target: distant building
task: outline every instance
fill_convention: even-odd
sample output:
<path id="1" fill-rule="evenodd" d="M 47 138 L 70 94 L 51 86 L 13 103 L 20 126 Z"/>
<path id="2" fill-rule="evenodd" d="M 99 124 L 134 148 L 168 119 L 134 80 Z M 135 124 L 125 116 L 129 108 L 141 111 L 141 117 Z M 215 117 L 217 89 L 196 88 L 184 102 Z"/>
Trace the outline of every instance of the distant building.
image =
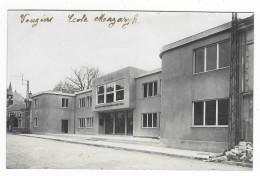
<path id="1" fill-rule="evenodd" d="M 222 25 L 170 44 L 163 47 L 160 53 L 162 61 L 162 68 L 151 71 L 146 71 L 132 67 L 127 67 L 95 79 L 93 83 L 92 89 L 69 94 L 49 91 L 37 93 L 32 96 L 32 118 L 33 122 L 32 133 L 65 133 L 88 134 L 125 135 L 159 138 L 163 145 L 170 147 L 200 151 L 223 152 L 228 147 L 228 131 L 230 80 L 230 52 L 231 22 Z M 252 141 L 253 137 L 252 129 L 253 121 L 253 41 L 253 17 L 242 20 L 239 24 L 240 52 L 239 61 L 241 65 L 240 75 L 241 115 L 241 140 Z"/>

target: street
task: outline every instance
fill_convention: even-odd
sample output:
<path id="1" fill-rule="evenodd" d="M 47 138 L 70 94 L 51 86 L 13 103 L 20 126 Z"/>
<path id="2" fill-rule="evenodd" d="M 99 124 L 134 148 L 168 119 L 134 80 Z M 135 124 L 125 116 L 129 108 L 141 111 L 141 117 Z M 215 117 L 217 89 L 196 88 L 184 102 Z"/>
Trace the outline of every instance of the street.
<path id="1" fill-rule="evenodd" d="M 226 170 L 235 171 L 246 170 L 244 171 L 253 170 L 251 168 L 215 163 L 204 162 L 199 160 L 181 158 L 145 153 L 112 149 L 108 148 L 99 147 L 55 141 L 30 137 L 8 134 L 6 135 L 6 161 L 8 169 L 31 169 L 35 168 L 42 169 L 46 168 L 47 169 L 81 169 L 114 170 L 122 169 L 127 170 L 148 170 L 146 169 L 155 170 Z"/>

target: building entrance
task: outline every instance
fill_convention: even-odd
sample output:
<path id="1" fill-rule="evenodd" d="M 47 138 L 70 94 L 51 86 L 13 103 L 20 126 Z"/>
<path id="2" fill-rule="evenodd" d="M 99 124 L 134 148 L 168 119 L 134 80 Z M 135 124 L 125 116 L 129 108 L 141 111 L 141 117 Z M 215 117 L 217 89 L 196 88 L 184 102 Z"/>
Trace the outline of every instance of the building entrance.
<path id="1" fill-rule="evenodd" d="M 132 111 L 118 111 L 114 112 L 108 112 L 100 114 L 100 122 L 99 127 L 102 128 L 104 127 L 105 130 L 104 131 L 105 134 L 122 135 L 133 135 L 133 115 Z M 101 130 L 100 131 L 101 133 Z"/>
<path id="2" fill-rule="evenodd" d="M 62 124 L 61 131 L 64 133 L 68 133 L 68 120 L 62 120 Z"/>

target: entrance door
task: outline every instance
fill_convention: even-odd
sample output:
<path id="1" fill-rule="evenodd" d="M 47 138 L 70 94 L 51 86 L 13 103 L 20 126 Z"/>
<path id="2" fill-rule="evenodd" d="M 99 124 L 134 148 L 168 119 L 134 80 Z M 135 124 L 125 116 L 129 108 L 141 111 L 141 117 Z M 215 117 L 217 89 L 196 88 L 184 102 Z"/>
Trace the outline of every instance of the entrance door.
<path id="1" fill-rule="evenodd" d="M 61 131 L 64 133 L 68 133 L 68 120 L 62 120 L 62 124 Z"/>
<path id="2" fill-rule="evenodd" d="M 113 134 L 113 118 L 111 113 L 105 113 L 104 117 L 105 121 L 105 134 Z"/>
<path id="3" fill-rule="evenodd" d="M 125 135 L 125 124 L 126 126 L 125 122 L 125 119 L 126 115 L 125 117 L 125 112 L 116 112 L 115 121 L 115 132 L 116 134 Z"/>

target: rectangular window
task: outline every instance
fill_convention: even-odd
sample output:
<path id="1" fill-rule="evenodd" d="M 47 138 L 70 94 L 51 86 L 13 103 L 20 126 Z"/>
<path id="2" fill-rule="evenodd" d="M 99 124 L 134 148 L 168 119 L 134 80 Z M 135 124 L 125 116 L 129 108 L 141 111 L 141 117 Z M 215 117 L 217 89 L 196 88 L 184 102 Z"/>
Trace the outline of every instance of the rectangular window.
<path id="1" fill-rule="evenodd" d="M 87 97 L 86 98 L 86 107 L 88 107 L 92 106 L 92 98 L 93 97 L 89 96 Z"/>
<path id="2" fill-rule="evenodd" d="M 146 114 L 142 114 L 142 128 L 157 128 L 157 113 L 144 113 Z"/>
<path id="3" fill-rule="evenodd" d="M 68 98 L 62 98 L 62 107 L 67 108 L 68 108 Z"/>
<path id="4" fill-rule="evenodd" d="M 105 103 L 109 103 L 118 101 L 123 100 L 124 100 L 124 80 L 121 80 L 114 82 L 106 84 L 106 85 L 98 87 L 98 90 L 97 95 L 98 93 L 97 102 L 98 104 Z M 91 100 L 92 102 L 92 99 Z"/>
<path id="5" fill-rule="evenodd" d="M 228 67 L 229 65 L 231 55 L 230 54 L 230 44 L 229 40 L 225 40 L 227 41 L 222 41 L 212 45 L 206 46 L 202 48 L 194 50 L 194 67 L 193 72 L 196 73 L 204 72 L 212 70 L 219 69 L 224 67 Z"/>
<path id="6" fill-rule="evenodd" d="M 86 119 L 86 128 L 93 128 L 93 117 L 89 117 L 87 118 Z"/>
<path id="7" fill-rule="evenodd" d="M 229 99 L 221 99 L 217 100 L 212 100 L 197 102 L 193 102 L 193 125 L 196 126 L 220 126 L 222 125 L 227 126 L 228 124 L 228 113 Z"/>
<path id="8" fill-rule="evenodd" d="M 38 108 L 38 99 L 34 99 L 34 108 Z"/>
<path id="9" fill-rule="evenodd" d="M 33 121 L 33 125 L 34 127 L 38 127 L 38 118 L 34 118 Z"/>
<path id="10" fill-rule="evenodd" d="M 157 88 L 158 86 L 157 81 L 153 81 L 155 82 L 145 83 L 143 85 L 143 91 L 144 95 L 143 96 L 144 98 L 154 96 L 158 95 L 157 94 Z"/>
<path id="11" fill-rule="evenodd" d="M 79 118 L 79 128 L 85 128 L 85 118 Z"/>
<path id="12" fill-rule="evenodd" d="M 79 107 L 81 108 L 85 107 L 85 96 L 84 98 L 80 98 L 79 101 Z"/>

